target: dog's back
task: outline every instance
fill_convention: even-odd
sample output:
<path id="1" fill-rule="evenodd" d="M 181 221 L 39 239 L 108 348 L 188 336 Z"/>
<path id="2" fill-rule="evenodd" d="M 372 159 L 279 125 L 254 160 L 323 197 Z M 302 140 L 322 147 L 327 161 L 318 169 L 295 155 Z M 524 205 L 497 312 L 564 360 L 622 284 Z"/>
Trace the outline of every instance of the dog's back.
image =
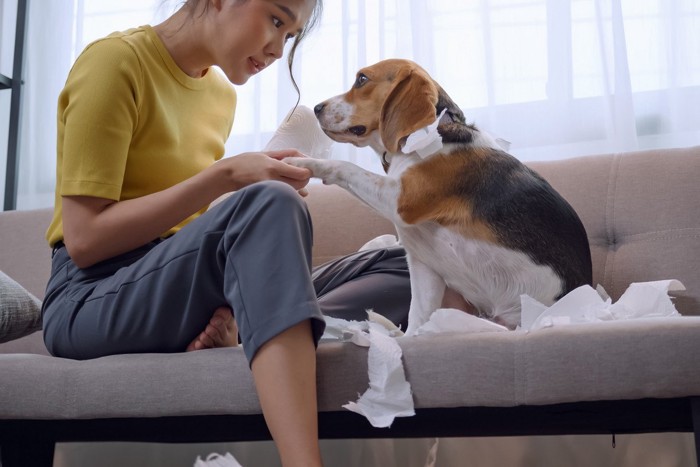
<path id="1" fill-rule="evenodd" d="M 557 298 L 582 285 L 590 284 L 592 280 L 592 270 L 589 244 L 585 229 L 577 214 L 567 201 L 538 174 L 507 153 L 494 149 L 488 149 L 488 163 L 481 164 L 475 172 L 460 174 L 460 195 L 471 197 L 474 208 L 474 216 L 483 220 L 492 227 L 502 245 L 527 254 L 535 263 L 551 267 L 563 280 L 563 289 Z"/>
<path id="2" fill-rule="evenodd" d="M 401 174 L 402 186 L 399 208 L 405 223 L 397 228 L 408 253 L 437 272 L 449 287 L 457 291 L 485 317 L 496 320 L 512 328 L 519 324 L 520 296 L 526 294 L 548 305 L 575 288 L 591 282 L 591 261 L 587 236 L 583 225 L 573 209 L 543 178 L 510 155 L 501 150 L 456 143 L 442 153 L 412 165 Z M 425 207 L 418 205 L 422 197 Z"/>

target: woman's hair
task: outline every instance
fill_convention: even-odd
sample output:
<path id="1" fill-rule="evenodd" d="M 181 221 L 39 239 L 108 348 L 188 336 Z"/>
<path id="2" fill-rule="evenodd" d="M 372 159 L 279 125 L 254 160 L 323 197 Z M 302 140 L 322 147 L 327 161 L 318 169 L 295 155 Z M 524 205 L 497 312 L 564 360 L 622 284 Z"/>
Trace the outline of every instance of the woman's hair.
<path id="1" fill-rule="evenodd" d="M 300 33 L 295 36 L 291 48 L 289 52 L 287 61 L 290 77 L 293 85 L 298 95 L 297 104 L 300 98 L 300 91 L 293 74 L 293 64 L 295 55 L 297 48 L 301 42 L 306 36 L 318 23 L 322 14 L 323 8 L 323 0 L 314 0 L 315 3 L 311 15 L 309 19 L 302 29 Z M 202 11 L 202 15 L 208 9 L 208 0 L 185 0 L 184 7 L 188 8 L 190 15 L 194 14 L 200 1 L 206 2 Z M 240 2 L 249 1 L 247 0 L 234 0 Z"/>

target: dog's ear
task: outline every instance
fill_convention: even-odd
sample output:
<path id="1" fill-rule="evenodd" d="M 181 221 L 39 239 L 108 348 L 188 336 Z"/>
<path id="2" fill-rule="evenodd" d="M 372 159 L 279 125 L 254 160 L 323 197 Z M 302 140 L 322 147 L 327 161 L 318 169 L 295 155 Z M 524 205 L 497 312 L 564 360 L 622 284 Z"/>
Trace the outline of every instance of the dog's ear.
<path id="1" fill-rule="evenodd" d="M 399 151 L 400 142 L 414 132 L 434 122 L 436 118 L 436 105 L 438 98 L 438 91 L 435 83 L 426 72 L 419 68 L 411 67 L 404 67 L 396 76 L 395 83 L 382 107 L 379 128 L 383 144 L 387 150 L 394 153 Z"/>
<path id="2" fill-rule="evenodd" d="M 439 116 L 445 109 L 445 114 L 438 125 L 437 129 L 442 138 L 443 143 L 463 143 L 467 144 L 473 141 L 475 126 L 466 123 L 463 112 L 444 90 L 437 84 L 438 92 L 438 99 L 436 112 Z"/>
<path id="3" fill-rule="evenodd" d="M 438 100 L 436 106 L 436 114 L 440 115 L 444 109 L 448 115 L 450 115 L 452 121 L 458 123 L 465 124 L 465 116 L 459 107 L 452 99 L 442 87 L 436 84 L 438 91 Z"/>

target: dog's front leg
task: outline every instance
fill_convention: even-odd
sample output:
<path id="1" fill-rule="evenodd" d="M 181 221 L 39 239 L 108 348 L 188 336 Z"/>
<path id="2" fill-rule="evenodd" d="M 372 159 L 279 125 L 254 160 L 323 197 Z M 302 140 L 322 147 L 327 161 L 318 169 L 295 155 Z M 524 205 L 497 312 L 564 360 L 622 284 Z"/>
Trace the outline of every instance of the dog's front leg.
<path id="1" fill-rule="evenodd" d="M 326 184 L 334 184 L 343 188 L 370 206 L 382 215 L 396 224 L 402 224 L 403 222 L 397 212 L 397 201 L 400 187 L 397 180 L 368 171 L 352 163 L 345 161 L 294 157 L 284 159 L 285 162 L 295 166 L 307 168 L 312 171 L 314 177 L 320 178 Z"/>
<path id="2" fill-rule="evenodd" d="M 410 274 L 411 298 L 408 319 L 408 325 L 406 331 L 407 336 L 413 335 L 417 329 L 429 320 L 431 314 L 440 307 L 443 297 L 445 293 L 446 285 L 443 279 L 432 269 L 422 262 L 415 259 L 409 254 L 407 254 L 407 260 Z"/>

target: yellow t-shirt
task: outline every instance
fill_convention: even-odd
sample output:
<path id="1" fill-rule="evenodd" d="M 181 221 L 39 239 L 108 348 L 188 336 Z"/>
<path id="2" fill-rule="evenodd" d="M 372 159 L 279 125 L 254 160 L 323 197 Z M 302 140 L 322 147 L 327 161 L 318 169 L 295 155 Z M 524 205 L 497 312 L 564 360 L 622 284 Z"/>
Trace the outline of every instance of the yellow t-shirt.
<path id="1" fill-rule="evenodd" d="M 236 95 L 232 84 L 217 70 L 210 68 L 202 78 L 192 78 L 180 70 L 150 25 L 114 33 L 87 46 L 73 66 L 58 102 L 57 172 L 54 217 L 45 237 L 51 246 L 63 238 L 61 196 L 80 195 L 105 198 L 117 201 L 136 198 L 165 189 L 189 178 L 223 157 L 225 143 L 231 131 L 236 105 Z M 170 235 L 204 211 L 205 208 L 163 234 Z"/>

